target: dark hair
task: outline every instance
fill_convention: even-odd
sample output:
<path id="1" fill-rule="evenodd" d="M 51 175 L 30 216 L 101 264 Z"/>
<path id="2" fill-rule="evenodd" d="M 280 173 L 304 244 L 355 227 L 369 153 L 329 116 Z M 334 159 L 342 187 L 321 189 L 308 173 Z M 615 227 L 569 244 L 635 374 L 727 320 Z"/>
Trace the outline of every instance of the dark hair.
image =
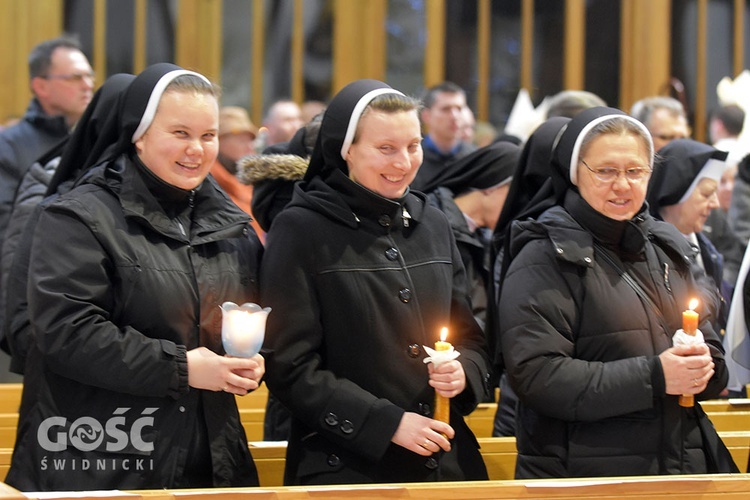
<path id="1" fill-rule="evenodd" d="M 732 104 L 718 107 L 712 114 L 712 118 L 721 121 L 728 133 L 737 137 L 741 132 L 743 128 L 745 117 L 745 111 L 737 105 Z"/>
<path id="2" fill-rule="evenodd" d="M 425 93 L 422 99 L 422 104 L 424 108 L 431 108 L 435 103 L 437 94 L 442 93 L 456 94 L 457 93 L 466 95 L 464 89 L 455 83 L 448 81 L 446 81 L 429 88 Z"/>
<path id="3" fill-rule="evenodd" d="M 28 57 L 29 74 L 31 78 L 47 76 L 52 62 L 52 55 L 56 49 L 61 48 L 82 51 L 80 43 L 76 37 L 72 35 L 64 35 L 59 37 L 41 42 L 33 47 Z"/>

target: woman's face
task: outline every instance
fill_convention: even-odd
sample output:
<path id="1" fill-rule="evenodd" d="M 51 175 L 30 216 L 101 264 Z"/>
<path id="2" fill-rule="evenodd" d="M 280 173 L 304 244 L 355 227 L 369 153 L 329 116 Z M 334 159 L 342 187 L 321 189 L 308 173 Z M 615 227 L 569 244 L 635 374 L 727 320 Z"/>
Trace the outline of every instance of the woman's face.
<path id="1" fill-rule="evenodd" d="M 388 113 L 371 109 L 364 113 L 359 123 L 357 140 L 350 146 L 346 156 L 350 179 L 385 198 L 394 199 L 402 196 L 415 176 L 423 158 L 420 125 L 416 111 Z"/>
<path id="2" fill-rule="evenodd" d="M 717 194 L 718 184 L 716 180 L 707 178 L 703 178 L 699 182 L 688 198 L 684 202 L 664 207 L 660 210 L 660 214 L 665 221 L 669 222 L 675 226 L 684 234 L 688 234 L 700 232 L 712 210 L 720 206 Z"/>
<path id="3" fill-rule="evenodd" d="M 614 220 L 629 220 L 639 211 L 645 200 L 649 175 L 636 182 L 628 181 L 624 174 L 625 170 L 636 168 L 649 168 L 650 164 L 647 147 L 644 143 L 643 139 L 632 134 L 602 134 L 591 141 L 582 157 L 589 168 L 579 160 L 577 174 L 579 191 L 584 200 L 598 212 Z M 595 170 L 606 168 L 615 168 L 621 171 L 613 182 L 601 182 L 589 169 Z"/>
<path id="4" fill-rule="evenodd" d="M 165 182 L 181 189 L 190 190 L 199 186 L 208 174 L 218 154 L 218 104 L 213 96 L 196 92 L 168 91 L 162 97 L 153 120 L 146 132 L 135 143 L 137 154 L 145 166 Z"/>

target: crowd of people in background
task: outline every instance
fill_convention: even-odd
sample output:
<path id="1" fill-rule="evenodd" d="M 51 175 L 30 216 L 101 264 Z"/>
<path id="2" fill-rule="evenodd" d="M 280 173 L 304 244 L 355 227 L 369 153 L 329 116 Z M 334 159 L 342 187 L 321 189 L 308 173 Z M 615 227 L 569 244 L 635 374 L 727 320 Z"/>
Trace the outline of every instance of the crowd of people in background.
<path id="1" fill-rule="evenodd" d="M 699 406 L 681 406 L 679 397 L 745 397 L 750 377 L 750 253 L 750 146 L 741 140 L 746 111 L 734 104 L 721 105 L 709 115 L 709 144 L 695 141 L 684 105 L 670 96 L 646 96 L 625 113 L 585 90 L 566 90 L 548 98 L 544 121 L 516 136 L 476 118 L 463 88 L 446 80 L 416 98 L 377 80 L 355 80 L 325 102 L 281 99 L 270 104 L 257 127 L 244 107 L 223 103 L 219 89 L 202 75 L 165 62 L 150 66 L 138 75 L 114 74 L 97 89 L 93 71 L 75 38 L 63 37 L 38 44 L 28 58 L 32 99 L 24 116 L 0 133 L 0 340 L 7 381 L 24 380 L 16 444 L 7 483 L 22 490 L 173 488 L 258 485 L 234 398 L 268 383 L 264 439 L 287 442 L 285 485 L 482 480 L 488 475 L 465 415 L 500 391 L 493 435 L 517 436 L 517 478 L 709 473 L 736 471 L 715 456 L 727 452 Z M 221 341 L 221 304 L 227 301 L 271 306 L 263 350 L 250 359 L 227 356 Z M 139 440 L 109 438 L 98 446 L 44 442 L 51 420 L 119 418 L 122 426 L 135 426 L 146 415 L 151 433 Z M 39 465 L 54 456 L 71 462 L 141 460 L 142 469 L 119 466 L 61 471 Z M 440 364 L 424 346 L 433 346 L 443 326 L 458 356 Z M 697 298 L 698 341 L 683 332 L 682 313 Z M 447 419 L 436 420 L 434 395 L 452 400 Z"/>

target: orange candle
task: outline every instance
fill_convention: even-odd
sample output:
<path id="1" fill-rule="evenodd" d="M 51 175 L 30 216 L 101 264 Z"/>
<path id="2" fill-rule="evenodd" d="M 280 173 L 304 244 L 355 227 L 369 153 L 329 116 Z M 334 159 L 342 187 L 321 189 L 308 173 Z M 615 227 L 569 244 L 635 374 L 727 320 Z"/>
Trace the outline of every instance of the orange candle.
<path id="1" fill-rule="evenodd" d="M 698 306 L 698 302 L 696 299 L 692 299 L 689 305 L 689 309 L 683 312 L 683 316 L 682 321 L 683 325 L 682 327 L 683 331 L 689 335 L 694 336 L 698 327 L 699 317 L 698 313 L 693 310 Z"/>
<path id="2" fill-rule="evenodd" d="M 440 395 L 436 392 L 435 396 L 434 411 L 434 419 L 447 423 L 450 421 L 450 400 L 446 397 Z M 446 341 L 448 329 L 444 327 L 441 329 L 440 340 L 435 343 L 435 351 L 448 351 L 453 348 L 450 343 Z"/>
<path id="3" fill-rule="evenodd" d="M 689 309 L 684 311 L 682 321 L 682 328 L 685 333 L 692 336 L 696 336 L 696 330 L 698 329 L 699 319 L 698 313 L 694 311 L 698 304 L 697 299 L 691 299 L 689 305 Z M 690 394 L 684 394 L 679 396 L 679 405 L 685 407 L 694 407 L 694 396 Z"/>

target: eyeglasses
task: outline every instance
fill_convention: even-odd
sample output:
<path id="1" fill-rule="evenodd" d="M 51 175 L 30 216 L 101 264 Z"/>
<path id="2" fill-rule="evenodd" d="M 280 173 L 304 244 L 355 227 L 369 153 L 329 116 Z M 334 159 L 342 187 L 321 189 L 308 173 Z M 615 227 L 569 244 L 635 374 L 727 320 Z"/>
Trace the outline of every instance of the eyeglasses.
<path id="1" fill-rule="evenodd" d="M 622 173 L 627 181 L 634 184 L 642 181 L 647 178 L 651 171 L 651 169 L 642 167 L 623 170 L 611 167 L 605 167 L 593 169 L 582 159 L 580 160 L 584 165 L 594 176 L 598 180 L 603 183 L 611 183 L 617 180 Z"/>
<path id="2" fill-rule="evenodd" d="M 92 71 L 91 73 L 74 73 L 70 74 L 50 75 L 46 75 L 41 78 L 48 79 L 58 79 L 63 80 L 68 82 L 79 83 L 83 82 L 85 78 L 86 79 L 94 83 L 95 79 L 95 75 Z"/>

